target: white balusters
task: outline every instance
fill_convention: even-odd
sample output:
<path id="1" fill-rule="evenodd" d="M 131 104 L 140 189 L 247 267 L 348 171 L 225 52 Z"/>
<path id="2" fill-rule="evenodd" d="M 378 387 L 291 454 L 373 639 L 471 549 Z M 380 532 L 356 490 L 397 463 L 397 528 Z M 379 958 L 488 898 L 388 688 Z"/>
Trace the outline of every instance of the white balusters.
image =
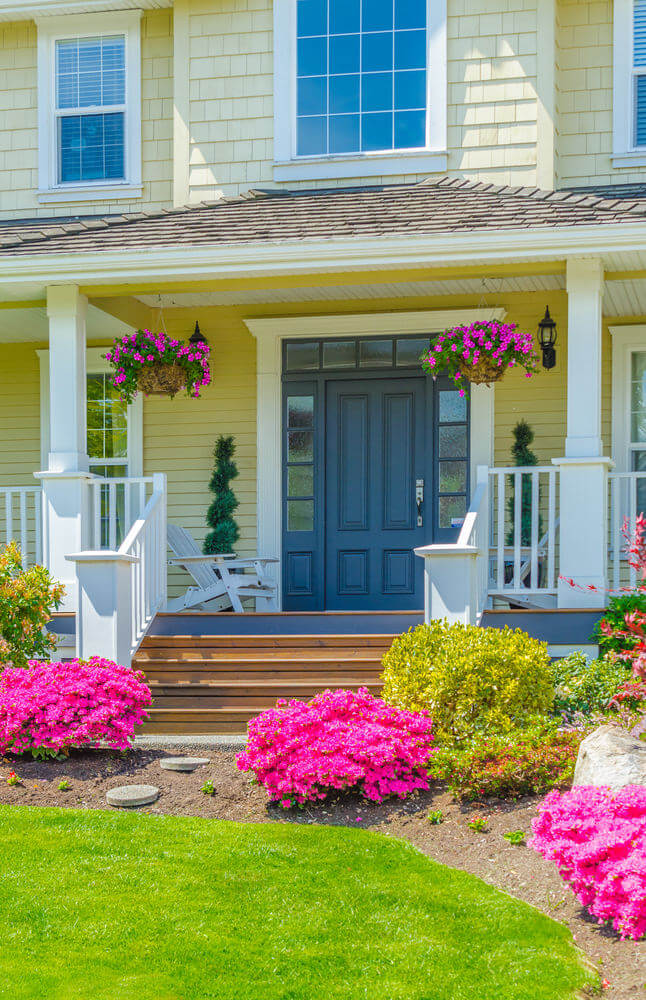
<path id="1" fill-rule="evenodd" d="M 133 523 L 141 514 L 153 489 L 153 477 L 126 477 L 102 478 L 96 477 L 91 484 L 91 503 L 92 519 L 91 548 L 116 550 L 121 544 Z"/>
<path id="2" fill-rule="evenodd" d="M 646 472 L 634 472 L 630 473 L 609 473 L 610 493 L 610 506 L 609 573 L 611 590 L 618 591 L 625 589 L 634 589 L 638 581 L 635 569 L 629 566 L 626 555 L 626 542 L 623 535 L 624 522 L 626 521 L 629 535 L 633 534 L 638 514 L 646 512 Z"/>
<path id="3" fill-rule="evenodd" d="M 552 466 L 494 468 L 489 470 L 492 516 L 490 541 L 490 594 L 514 594 L 525 596 L 532 594 L 555 594 L 557 589 L 558 516 L 557 507 L 557 484 L 558 470 Z"/>
<path id="4" fill-rule="evenodd" d="M 19 545 L 26 565 L 41 563 L 43 558 L 42 545 L 42 492 L 40 487 L 12 487 L 0 488 L 0 546 L 12 541 Z"/>

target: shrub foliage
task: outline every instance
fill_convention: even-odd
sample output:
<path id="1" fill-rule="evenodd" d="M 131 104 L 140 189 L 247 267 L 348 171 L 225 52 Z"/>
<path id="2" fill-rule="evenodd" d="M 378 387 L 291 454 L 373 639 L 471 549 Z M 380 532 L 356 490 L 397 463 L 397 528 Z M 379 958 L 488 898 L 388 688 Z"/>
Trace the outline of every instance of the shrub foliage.
<path id="1" fill-rule="evenodd" d="M 445 739 L 465 738 L 479 732 L 505 731 L 514 727 L 514 722 L 531 716 L 546 714 L 551 708 L 554 694 L 551 667 L 546 644 L 533 639 L 520 630 L 480 628 L 438 620 L 405 633 L 397 638 L 383 660 L 383 699 L 399 708 L 411 711 L 425 710 L 430 713 L 437 735 Z"/>
<path id="2" fill-rule="evenodd" d="M 525 795 L 538 795 L 571 784 L 578 750 L 583 734 L 575 731 L 564 732 L 547 722 L 537 722 L 527 728 L 475 739 L 466 747 L 441 745 L 431 761 L 430 777 L 446 781 L 455 796 L 470 801 L 491 797 L 514 798 Z"/>
<path id="3" fill-rule="evenodd" d="M 646 593 L 640 590 L 631 593 L 611 596 L 606 610 L 603 619 L 594 626 L 593 637 L 603 653 L 623 653 L 633 648 L 635 644 L 635 638 L 625 634 L 626 630 L 625 621 L 627 615 L 636 612 L 646 613 Z"/>
<path id="4" fill-rule="evenodd" d="M 601 923 L 610 921 L 622 938 L 638 939 L 646 933 L 646 786 L 631 786 L 614 793 L 607 788 L 579 787 L 563 794 L 552 792 L 540 807 L 539 816 L 532 824 L 534 835 L 530 843 L 544 858 L 555 861 L 562 878 L 570 887 L 579 901 Z"/>
<path id="5" fill-rule="evenodd" d="M 52 612 L 60 606 L 64 592 L 63 586 L 54 582 L 48 571 L 42 566 L 24 567 L 20 548 L 11 542 L 0 554 L 0 670 L 5 664 L 17 667 L 26 667 L 29 659 L 47 657 L 56 647 L 56 641 L 46 628 Z"/>
<path id="6" fill-rule="evenodd" d="M 307 704 L 299 701 L 279 701 L 276 708 L 263 712 L 249 723 L 247 749 L 236 758 L 239 769 L 253 774 L 259 783 L 265 787 L 271 800 L 279 801 L 284 808 L 324 799 L 332 792 L 354 790 L 370 801 L 379 802 L 392 795 L 404 799 L 413 789 L 428 789 L 429 783 L 426 767 L 433 752 L 432 722 L 425 715 L 401 711 L 372 696 L 365 688 L 357 692 L 343 690 L 322 692 Z"/>
<path id="7" fill-rule="evenodd" d="M 580 713 L 587 715 L 605 711 L 611 700 L 630 678 L 630 669 L 624 662 L 611 656 L 601 659 L 591 661 L 582 653 L 577 652 L 555 662 L 553 670 L 555 690 L 554 711 L 569 719 Z"/>
<path id="8" fill-rule="evenodd" d="M 34 756 L 54 756 L 71 748 L 94 744 L 100 741 L 115 749 L 126 749 L 134 736 L 134 728 L 147 718 L 146 710 L 153 700 L 143 674 L 108 660 L 94 658 L 87 662 L 76 660 L 64 663 L 32 663 L 31 667 L 6 669 L 0 677 L 0 753 L 10 752 L 16 754 L 31 751 Z"/>

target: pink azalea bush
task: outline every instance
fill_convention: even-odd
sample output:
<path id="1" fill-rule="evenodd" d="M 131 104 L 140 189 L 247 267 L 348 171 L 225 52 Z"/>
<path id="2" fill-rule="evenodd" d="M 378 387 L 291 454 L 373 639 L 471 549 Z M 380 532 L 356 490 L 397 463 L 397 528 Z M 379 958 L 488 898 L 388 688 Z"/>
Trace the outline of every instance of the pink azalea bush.
<path id="1" fill-rule="evenodd" d="M 539 817 L 533 821 L 533 837 L 529 844 L 545 858 L 555 861 L 561 876 L 579 900 L 600 923 L 610 921 L 622 938 L 640 939 L 646 932 L 646 787 L 631 786 L 614 793 L 607 788 L 581 786 L 565 793 L 551 792 L 540 806 Z"/>
<path id="2" fill-rule="evenodd" d="M 466 396 L 464 368 L 474 366 L 486 356 L 496 368 L 512 368 L 518 364 L 524 369 L 528 378 L 536 373 L 538 360 L 533 344 L 532 334 L 518 331 L 517 325 L 493 320 L 450 328 L 432 341 L 428 353 L 422 357 L 422 367 L 429 375 L 436 377 L 442 373 L 447 375 L 460 385 L 460 396 Z"/>
<path id="3" fill-rule="evenodd" d="M 142 673 L 98 657 L 85 662 L 77 660 L 50 663 L 31 661 L 29 668 L 8 668 L 0 676 L 0 753 L 10 752 L 16 754 L 31 751 L 34 756 L 54 756 L 71 748 L 102 742 L 115 749 L 126 749 L 134 736 L 134 728 L 147 718 L 146 710 L 153 698 Z"/>
<path id="4" fill-rule="evenodd" d="M 211 378 L 208 359 L 210 348 L 205 341 L 194 344 L 187 344 L 172 338 L 163 332 L 154 333 L 147 330 L 140 330 L 116 340 L 111 350 L 106 353 L 105 358 L 114 370 L 112 384 L 125 402 L 132 403 L 138 391 L 138 377 L 142 369 L 158 364 L 176 364 L 184 369 L 186 376 L 185 389 L 188 396 L 198 398 L 202 387 L 210 384 Z"/>
<path id="5" fill-rule="evenodd" d="M 391 795 L 404 799 L 413 789 L 428 789 L 429 780 L 426 768 L 434 750 L 431 721 L 427 714 L 399 710 L 372 696 L 366 688 L 355 692 L 344 690 L 322 692 L 308 703 L 280 700 L 276 708 L 263 712 L 249 723 L 247 749 L 237 757 L 238 769 L 253 773 L 258 782 L 265 787 L 271 800 L 279 801 L 284 808 L 325 799 L 330 792 L 354 790 L 370 801 L 378 803 Z"/>

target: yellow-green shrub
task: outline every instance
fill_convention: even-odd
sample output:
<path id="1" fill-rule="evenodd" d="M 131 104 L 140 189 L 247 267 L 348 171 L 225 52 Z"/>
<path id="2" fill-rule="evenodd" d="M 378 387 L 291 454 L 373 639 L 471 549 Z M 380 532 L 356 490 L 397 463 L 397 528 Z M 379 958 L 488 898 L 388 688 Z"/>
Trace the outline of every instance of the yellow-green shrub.
<path id="1" fill-rule="evenodd" d="M 467 737 L 478 731 L 503 732 L 530 716 L 547 714 L 551 708 L 554 696 L 551 666 L 546 644 L 533 639 L 521 630 L 482 628 L 434 620 L 430 625 L 423 625 L 398 637 L 383 658 L 383 698 L 397 707 L 413 711 L 427 710 L 431 713 L 438 737 L 448 739 Z"/>

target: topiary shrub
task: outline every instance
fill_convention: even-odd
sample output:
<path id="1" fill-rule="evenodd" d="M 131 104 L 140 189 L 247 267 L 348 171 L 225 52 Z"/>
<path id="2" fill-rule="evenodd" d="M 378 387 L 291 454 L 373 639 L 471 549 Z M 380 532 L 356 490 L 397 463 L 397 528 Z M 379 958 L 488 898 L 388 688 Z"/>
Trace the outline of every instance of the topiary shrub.
<path id="1" fill-rule="evenodd" d="M 332 792 L 354 790 L 369 801 L 380 802 L 391 795 L 404 799 L 413 789 L 426 789 L 430 786 L 426 768 L 434 749 L 431 720 L 424 715 L 397 710 L 371 695 L 366 688 L 355 692 L 343 690 L 322 692 L 308 703 L 280 700 L 276 708 L 263 712 L 249 723 L 247 749 L 237 757 L 238 769 L 253 773 L 257 781 L 266 788 L 271 800 L 279 801 L 283 808 L 324 799 Z"/>
<path id="2" fill-rule="evenodd" d="M 30 751 L 34 757 L 55 756 L 70 749 L 102 742 L 115 749 L 126 749 L 132 740 L 135 727 L 145 721 L 152 698 L 143 674 L 105 659 L 95 658 L 88 661 L 73 660 L 68 662 L 40 663 L 34 662 L 27 668 L 6 669 L 0 676 L 0 753 L 19 754 Z"/>
<path id="3" fill-rule="evenodd" d="M 505 733 L 477 736 L 465 748 L 461 744 L 440 746 L 432 760 L 429 773 L 434 778 L 446 781 L 454 796 L 469 801 L 491 797 L 514 799 L 524 795 L 542 795 L 555 788 L 569 787 L 572 781 L 579 746 L 586 733 L 572 730 L 566 732 L 558 729 L 554 721 L 537 719 L 522 729 L 515 729 Z"/>
<path id="4" fill-rule="evenodd" d="M 56 639 L 46 628 L 53 611 L 59 607 L 64 594 L 64 586 L 55 582 L 45 567 L 37 565 L 25 569 L 20 550 L 15 543 L 10 543 L 0 553 L 0 670 L 3 665 L 25 667 L 31 658 L 45 658 L 56 649 Z"/>
<path id="5" fill-rule="evenodd" d="M 398 637 L 383 658 L 383 699 L 397 707 L 411 711 L 429 711 L 437 734 L 442 740 L 468 737 L 479 731 L 503 731 L 513 728 L 514 723 L 530 716 L 547 714 L 551 708 L 554 696 L 551 666 L 546 644 L 533 639 L 520 630 L 481 628 L 437 620 L 428 625 L 422 625 Z"/>
<path id="6" fill-rule="evenodd" d="M 215 496 L 207 512 L 207 523 L 212 530 L 206 535 L 203 547 L 204 554 L 225 554 L 234 552 L 234 545 L 241 535 L 233 514 L 240 504 L 230 486 L 230 481 L 238 476 L 238 468 L 233 460 L 236 448 L 234 438 L 221 436 L 217 439 L 214 451 L 215 464 L 209 488 Z"/>
<path id="7" fill-rule="evenodd" d="M 562 878 L 570 887 L 579 901 L 601 923 L 609 921 L 622 938 L 640 939 L 646 932 L 646 787 L 632 786 L 614 792 L 607 788 L 582 786 L 563 794 L 552 792 L 540 806 L 539 817 L 532 822 L 534 835 L 529 844 L 546 859 L 554 861 Z"/>
<path id="8" fill-rule="evenodd" d="M 624 662 L 611 657 L 591 661 L 583 653 L 577 652 L 565 658 L 556 661 L 553 666 L 553 676 L 555 689 L 554 712 L 571 719 L 578 714 L 589 715 L 606 710 L 611 700 L 629 679 L 631 675 L 630 667 Z"/>

